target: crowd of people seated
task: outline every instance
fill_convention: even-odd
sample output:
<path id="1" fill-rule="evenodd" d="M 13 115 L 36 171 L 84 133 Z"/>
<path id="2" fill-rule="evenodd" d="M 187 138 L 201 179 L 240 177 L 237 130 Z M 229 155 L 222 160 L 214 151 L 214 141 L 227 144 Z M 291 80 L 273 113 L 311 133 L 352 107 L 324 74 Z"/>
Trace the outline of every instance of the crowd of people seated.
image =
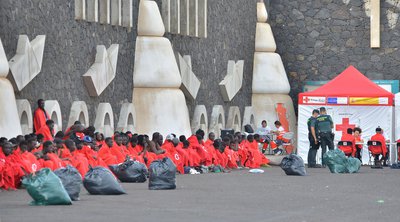
<path id="1" fill-rule="evenodd" d="M 70 165 L 74 166 L 80 173 L 83 178 L 90 167 L 101 166 L 107 168 L 111 165 L 119 164 L 128 159 L 136 160 L 148 166 L 155 160 L 167 157 L 173 161 L 179 173 L 184 174 L 187 167 L 212 166 L 218 165 L 226 169 L 232 169 L 244 167 L 257 168 L 270 162 L 259 150 L 258 144 L 253 135 L 246 136 L 239 131 L 232 135 L 227 135 L 220 139 L 215 139 L 215 134 L 211 132 L 206 141 L 203 129 L 198 131 L 187 139 L 184 135 L 178 137 L 174 134 L 166 135 L 165 141 L 161 134 L 156 132 L 150 137 L 146 135 L 140 135 L 130 132 L 115 132 L 113 136 L 104 138 L 103 134 L 97 132 L 93 126 L 85 127 L 78 121 L 64 132 L 53 133 L 54 121 L 48 120 L 34 133 L 9 139 L 0 137 L 0 189 L 15 189 L 19 187 L 21 179 L 27 174 L 34 173 L 42 168 L 49 168 L 53 170 Z"/>

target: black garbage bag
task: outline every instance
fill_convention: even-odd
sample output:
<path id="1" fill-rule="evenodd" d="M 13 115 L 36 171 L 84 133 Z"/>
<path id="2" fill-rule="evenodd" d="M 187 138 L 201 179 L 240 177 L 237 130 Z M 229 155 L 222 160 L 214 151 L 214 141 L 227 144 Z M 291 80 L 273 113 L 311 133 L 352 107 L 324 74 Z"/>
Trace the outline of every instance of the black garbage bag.
<path id="1" fill-rule="evenodd" d="M 75 201 L 79 200 L 79 196 L 81 188 L 82 181 L 82 177 L 77 169 L 70 165 L 68 165 L 68 166 L 64 168 L 60 168 L 54 171 L 54 172 L 60 179 L 71 200 Z"/>
<path id="2" fill-rule="evenodd" d="M 49 168 L 44 168 L 34 174 L 31 174 L 24 178 L 22 181 L 23 186 L 26 187 L 28 193 L 33 199 L 30 205 L 71 205 L 72 203 L 71 198 L 70 198 L 61 181 Z"/>
<path id="3" fill-rule="evenodd" d="M 88 172 L 87 172 L 83 181 L 83 184 L 85 188 L 90 194 L 95 195 L 117 195 L 124 194 L 126 193 L 122 187 L 120 185 L 117 180 L 114 176 L 111 171 L 103 167 L 93 167 L 95 168 L 90 168 Z"/>
<path id="4" fill-rule="evenodd" d="M 170 159 L 166 157 L 161 160 L 157 160 L 152 162 L 149 168 L 149 189 L 152 190 L 158 190 L 175 189 L 176 187 L 176 167 L 174 164 Z"/>
<path id="5" fill-rule="evenodd" d="M 287 174 L 285 175 L 290 175 L 305 176 L 306 174 L 305 166 L 304 163 L 303 159 L 299 156 L 295 154 L 290 154 L 282 159 L 280 166 L 284 171 Z"/>
<path id="6" fill-rule="evenodd" d="M 347 160 L 347 169 L 348 173 L 356 173 L 360 170 L 361 166 L 361 161 L 359 159 L 351 157 L 350 156 Z"/>
<path id="7" fill-rule="evenodd" d="M 326 165 L 327 165 L 331 173 L 348 173 L 347 166 L 347 158 L 344 153 L 344 152 L 339 149 L 333 149 L 335 150 L 330 150 L 325 153 L 323 157 Z"/>
<path id="8" fill-rule="evenodd" d="M 130 160 L 126 160 L 126 161 L 122 163 L 117 165 L 113 165 L 109 166 L 110 169 L 116 176 L 121 182 L 125 182 L 140 183 L 146 182 L 146 178 L 148 174 L 147 166 L 137 161 Z"/>

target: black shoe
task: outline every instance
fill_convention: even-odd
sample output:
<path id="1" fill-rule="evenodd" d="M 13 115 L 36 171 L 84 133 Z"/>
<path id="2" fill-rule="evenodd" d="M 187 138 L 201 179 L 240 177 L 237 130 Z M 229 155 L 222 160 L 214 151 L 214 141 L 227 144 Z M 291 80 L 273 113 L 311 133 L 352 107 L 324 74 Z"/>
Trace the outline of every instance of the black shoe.
<path id="1" fill-rule="evenodd" d="M 321 168 L 323 167 L 319 164 L 312 164 L 314 165 L 309 165 L 308 168 Z"/>

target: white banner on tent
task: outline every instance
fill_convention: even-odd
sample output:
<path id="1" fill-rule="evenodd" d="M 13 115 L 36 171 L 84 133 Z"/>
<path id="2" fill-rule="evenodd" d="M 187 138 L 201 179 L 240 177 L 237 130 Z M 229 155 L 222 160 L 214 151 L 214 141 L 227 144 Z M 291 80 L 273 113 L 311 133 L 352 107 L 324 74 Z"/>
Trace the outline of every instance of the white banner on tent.
<path id="1" fill-rule="evenodd" d="M 353 128 L 356 126 L 362 128 L 362 138 L 365 144 L 375 133 L 375 129 L 379 126 L 383 129 L 385 138 L 393 141 L 392 125 L 393 123 L 393 106 L 325 106 L 329 115 L 331 115 L 334 123 L 335 141 L 335 147 L 337 147 L 337 142 L 341 140 L 342 132 L 346 132 L 349 127 Z M 307 119 L 312 115 L 312 110 L 320 108 L 320 106 L 310 105 L 299 105 L 298 122 L 298 153 L 303 159 L 306 164 L 307 162 L 307 158 L 309 147 L 308 134 Z M 364 145 L 362 159 L 363 164 L 368 164 L 369 158 L 368 149 L 366 145 Z M 321 149 L 319 149 L 317 156 L 317 160 L 320 164 L 321 156 Z"/>

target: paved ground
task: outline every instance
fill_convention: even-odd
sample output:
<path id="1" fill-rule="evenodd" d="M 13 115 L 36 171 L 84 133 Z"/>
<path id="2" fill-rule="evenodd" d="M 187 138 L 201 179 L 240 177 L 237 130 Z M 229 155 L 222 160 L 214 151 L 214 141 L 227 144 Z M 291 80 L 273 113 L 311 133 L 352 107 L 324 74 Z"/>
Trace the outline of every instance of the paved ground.
<path id="1" fill-rule="evenodd" d="M 177 176 L 177 189 L 170 191 L 151 191 L 147 189 L 147 183 L 141 184 L 122 184 L 129 194 L 120 196 L 89 196 L 86 191 L 82 189 L 81 200 L 70 206 L 29 206 L 30 198 L 24 189 L 13 192 L 0 192 L 0 222 L 15 221 L 19 222 L 28 221 L 75 221 L 111 221 L 115 222 L 124 221 L 150 221 L 154 222 L 185 221 L 253 221 L 297 221 L 399 221 L 400 213 L 400 170 L 393 170 L 386 168 L 382 170 L 374 170 L 364 166 L 358 174 L 346 175 L 331 174 L 328 169 L 309 169 L 306 177 L 286 176 L 279 167 L 264 168 L 265 174 L 251 174 L 244 170 L 223 174 L 181 175 Z"/>

